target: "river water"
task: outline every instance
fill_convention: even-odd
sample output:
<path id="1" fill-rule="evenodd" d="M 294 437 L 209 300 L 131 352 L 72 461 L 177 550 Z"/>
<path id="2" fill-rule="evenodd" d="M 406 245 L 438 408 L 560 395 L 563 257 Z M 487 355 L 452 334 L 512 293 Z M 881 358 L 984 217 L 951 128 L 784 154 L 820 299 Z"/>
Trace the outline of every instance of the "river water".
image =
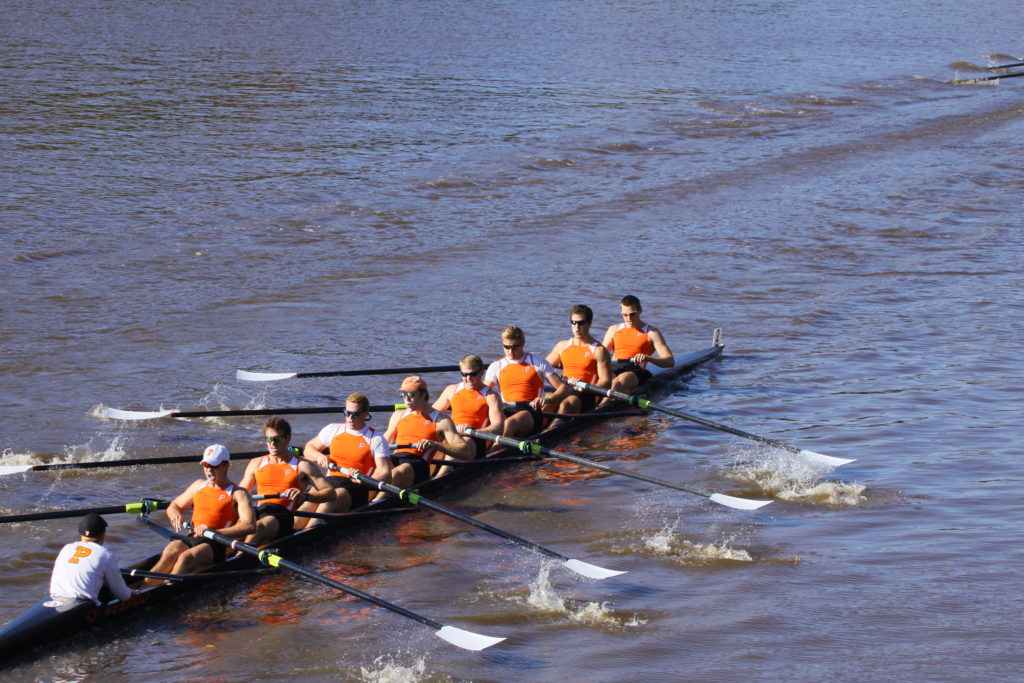
<path id="1" fill-rule="evenodd" d="M 360 389 L 376 404 L 395 400 L 393 376 L 237 383 L 234 369 L 306 371 L 451 363 L 469 351 L 497 358 L 501 328 L 518 323 L 537 352 L 568 335 L 567 307 L 580 302 L 595 308 L 597 330 L 616 321 L 618 299 L 634 293 L 678 354 L 707 346 L 714 326 L 724 327 L 727 353 L 657 399 L 666 405 L 856 462 L 833 471 L 810 470 L 783 452 L 654 414 L 587 430 L 565 447 L 702 489 L 778 500 L 758 513 L 730 512 L 690 496 L 552 466 L 515 466 L 445 500 L 463 511 L 575 557 L 631 573 L 592 583 L 448 519 L 424 513 L 372 528 L 303 558 L 317 569 L 441 621 L 510 639 L 482 654 L 458 651 L 416 624 L 288 576 L 222 589 L 102 634 L 78 639 L 4 672 L 15 680 L 393 680 L 963 680 L 1020 678 L 1021 552 L 1021 301 L 1024 81 L 951 86 L 950 78 L 986 74 L 971 67 L 1020 57 L 1021 8 L 997 2 L 683 1 L 536 1 L 80 2 L 6 0 L 2 17 L 0 375 L 4 420 L 3 465 L 199 453 L 208 442 L 248 451 L 258 447 L 260 418 L 119 423 L 100 418 L 103 407 L 200 409 L 326 405 Z M 198 472 L 182 465 L 12 476 L 0 480 L 2 514 L 175 496 Z M 0 621 L 7 622 L 46 591 L 53 555 L 74 536 L 75 520 L 3 526 Z M 113 517 L 109 544 L 125 563 L 157 550 L 160 541 L 126 516 Z M 293 419 L 298 441 L 310 439 L 331 415 Z M 431 375 L 434 392 L 453 378 Z"/>

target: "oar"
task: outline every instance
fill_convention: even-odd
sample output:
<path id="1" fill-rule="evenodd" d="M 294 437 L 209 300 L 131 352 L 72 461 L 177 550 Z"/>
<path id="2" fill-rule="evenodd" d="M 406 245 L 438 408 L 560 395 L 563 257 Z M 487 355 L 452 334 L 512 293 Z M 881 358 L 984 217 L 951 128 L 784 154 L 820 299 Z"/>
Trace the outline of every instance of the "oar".
<path id="1" fill-rule="evenodd" d="M 170 417 L 175 418 L 220 417 L 294 414 L 309 414 L 340 413 L 345 410 L 345 406 L 324 406 L 322 407 L 285 408 L 193 411 L 175 411 L 167 410 L 150 412 L 122 410 L 114 408 L 106 408 L 102 417 L 121 420 L 144 420 Z M 406 408 L 405 403 L 399 404 L 370 405 L 369 412 L 391 412 Z"/>
<path id="2" fill-rule="evenodd" d="M 0 476 L 4 476 L 23 473 L 31 471 L 52 471 L 112 468 L 147 465 L 185 463 L 198 463 L 201 459 L 201 455 L 192 455 L 188 456 L 167 456 L 106 461 L 94 461 L 75 463 L 68 463 L 37 465 L 10 465 L 0 466 Z M 252 459 L 266 454 L 266 450 L 262 451 L 231 453 L 231 460 L 237 460 Z M 301 449 L 297 447 L 289 447 L 294 455 L 301 455 Z"/>
<path id="3" fill-rule="evenodd" d="M 339 471 L 354 480 L 370 488 L 374 488 L 394 495 L 404 502 L 431 509 L 483 530 L 546 556 L 561 560 L 566 567 L 579 574 L 594 579 L 603 579 L 620 575 L 626 572 L 602 568 L 579 560 L 570 558 L 554 551 L 458 512 L 426 498 L 410 490 L 400 488 L 360 473 L 358 470 L 333 466 L 332 469 Z M 448 461 L 442 461 L 442 465 Z"/>
<path id="4" fill-rule="evenodd" d="M 236 379 L 250 381 L 273 381 L 294 378 L 303 378 L 349 376 L 385 375 L 390 374 L 418 374 L 442 372 L 454 372 L 460 369 L 458 365 L 447 365 L 443 366 L 433 366 L 398 368 L 330 371 L 316 372 L 284 372 L 275 373 L 255 372 L 236 370 Z"/>
<path id="5" fill-rule="evenodd" d="M 137 514 L 146 514 L 150 512 L 167 508 L 170 502 L 146 499 L 138 503 L 79 509 L 49 511 L 49 512 L 30 513 L 0 517 L 0 523 L 31 521 L 66 518 L 84 516 L 91 513 L 102 514 L 132 513 Z"/>
<path id="6" fill-rule="evenodd" d="M 956 79 L 949 82 L 951 84 L 969 84 L 1017 77 L 1024 76 L 1024 72 L 1015 72 L 1017 73 L 1004 74 L 985 77 L 962 79 Z"/>
<path id="7" fill-rule="evenodd" d="M 983 67 L 987 70 L 996 70 L 1020 66 L 1024 66 L 1024 61 L 1019 61 L 1019 62 Z"/>
<path id="8" fill-rule="evenodd" d="M 700 417 L 655 404 L 643 398 L 599 387 L 577 380 L 574 385 L 579 389 L 628 402 L 631 405 L 644 409 L 657 411 L 699 424 L 708 428 L 728 433 L 761 443 L 780 448 L 797 455 L 810 462 L 836 467 L 856 461 L 853 459 L 847 459 L 830 456 L 795 447 L 778 440 L 759 436 L 722 424 L 711 421 Z"/>
<path id="9" fill-rule="evenodd" d="M 491 637 L 442 624 L 358 589 L 327 577 L 286 559 L 269 550 L 256 548 L 239 541 L 229 538 L 211 530 L 205 530 L 204 536 L 226 546 L 255 557 L 264 565 L 277 568 L 284 568 L 305 577 L 354 596 L 435 629 L 437 636 L 456 646 L 470 650 L 481 650 L 501 642 L 504 638 Z"/>
<path id="10" fill-rule="evenodd" d="M 565 452 L 544 447 L 533 441 L 521 441 L 480 431 L 466 427 L 465 434 L 508 446 L 528 453 L 550 457 L 575 463 L 590 468 L 635 479 L 699 496 L 728 507 L 745 510 L 754 510 L 773 502 L 744 499 L 719 493 L 709 494 L 677 484 L 629 471 L 615 468 Z"/>
<path id="11" fill-rule="evenodd" d="M 130 577 L 152 578 L 173 581 L 205 581 L 277 573 L 275 569 L 266 567 L 249 570 L 244 570 L 200 573 L 196 574 L 173 574 L 137 569 L 121 568 L 120 573 L 125 576 Z"/>

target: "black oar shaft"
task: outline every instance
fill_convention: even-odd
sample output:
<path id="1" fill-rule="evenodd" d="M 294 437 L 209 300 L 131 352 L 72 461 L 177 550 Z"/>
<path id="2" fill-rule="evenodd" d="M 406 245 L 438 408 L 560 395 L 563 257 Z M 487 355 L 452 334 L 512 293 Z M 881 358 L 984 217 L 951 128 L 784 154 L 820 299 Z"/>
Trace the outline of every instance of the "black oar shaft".
<path id="1" fill-rule="evenodd" d="M 352 595 L 368 602 L 438 630 L 444 628 L 442 624 L 389 602 L 351 586 L 329 578 L 288 560 L 268 550 L 262 550 L 219 534 L 211 530 L 206 530 L 204 536 L 236 550 L 256 557 L 262 564 L 272 567 L 285 568 L 295 573 L 320 583 Z"/>
<path id="2" fill-rule="evenodd" d="M 407 489 L 403 489 L 368 476 L 353 470 L 349 475 L 352 479 L 368 487 L 377 489 L 394 495 L 403 501 L 411 504 L 428 508 L 505 539 L 516 544 L 526 547 L 546 556 L 565 561 L 571 559 L 566 556 L 498 528 L 485 523 L 426 498 L 415 492 Z"/>
<path id="3" fill-rule="evenodd" d="M 1024 61 L 1017 62 L 985 67 L 987 71 L 988 70 L 996 70 L 1020 66 L 1024 66 Z"/>
<path id="4" fill-rule="evenodd" d="M 66 463 L 32 466 L 30 471 L 53 471 L 87 469 L 101 469 L 162 464 L 197 463 L 201 461 L 201 455 L 190 455 L 188 456 L 162 456 L 151 458 L 141 458 L 105 461 L 94 461 L 75 463 Z M 256 458 L 267 454 L 266 450 L 247 452 L 235 452 L 230 456 L 232 460 L 244 460 Z M 297 447 L 291 447 L 292 452 L 296 455 L 301 455 L 301 450 Z"/>
<path id="5" fill-rule="evenodd" d="M 1024 72 L 1015 72 L 1017 73 L 1004 74 L 985 77 L 971 78 L 957 79 L 950 82 L 955 84 L 981 82 L 998 80 L 1024 76 Z"/>
<path id="6" fill-rule="evenodd" d="M 521 441 L 468 428 L 465 429 L 467 435 L 478 437 L 511 447 L 526 453 L 546 456 L 575 463 L 590 468 L 626 477 L 704 497 L 709 498 L 709 494 L 677 484 L 638 473 L 612 467 L 565 452 L 544 447 L 534 442 L 528 441 Z"/>
<path id="7" fill-rule="evenodd" d="M 0 523 L 57 519 L 83 516 L 91 513 L 100 514 L 134 513 L 138 514 L 167 508 L 169 501 L 143 501 L 137 503 L 79 509 L 61 510 L 33 513 L 29 513 L 0 517 Z"/>
<path id="8" fill-rule="evenodd" d="M 398 374 L 410 374 L 444 372 L 454 372 L 460 369 L 458 365 L 445 365 L 443 366 L 429 366 L 398 368 L 372 369 L 360 370 L 324 371 L 320 372 L 304 372 L 296 373 L 296 378 L 303 378 L 349 376 L 379 375 Z"/>
<path id="9" fill-rule="evenodd" d="M 248 416 L 298 414 L 310 414 L 339 413 L 345 411 L 345 406 L 336 406 L 281 408 L 253 409 L 196 411 L 173 411 L 167 417 L 180 418 Z M 404 408 L 405 404 L 385 404 L 383 405 L 373 405 L 369 406 L 369 412 L 391 412 Z"/>

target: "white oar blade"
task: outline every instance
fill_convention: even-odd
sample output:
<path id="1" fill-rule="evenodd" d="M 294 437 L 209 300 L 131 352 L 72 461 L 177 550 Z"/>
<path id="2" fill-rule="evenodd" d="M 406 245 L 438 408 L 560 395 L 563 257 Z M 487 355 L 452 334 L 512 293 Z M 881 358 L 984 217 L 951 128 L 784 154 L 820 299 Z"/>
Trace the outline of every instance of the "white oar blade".
<path id="1" fill-rule="evenodd" d="M 764 501 L 741 498 L 718 493 L 715 493 L 709 496 L 712 501 L 728 507 L 744 510 L 755 510 L 771 503 L 771 500 Z"/>
<path id="2" fill-rule="evenodd" d="M 590 578 L 599 580 L 621 575 L 627 572 L 624 571 L 610 570 L 575 559 L 569 559 L 563 563 L 568 568 L 577 573 Z"/>
<path id="3" fill-rule="evenodd" d="M 236 379 L 247 381 L 261 382 L 266 381 L 274 381 L 288 379 L 296 377 L 298 373 L 268 373 L 252 372 L 241 370 L 236 370 Z"/>
<path id="4" fill-rule="evenodd" d="M 503 641 L 505 638 L 492 637 L 467 631 L 451 626 L 444 626 L 435 632 L 441 638 L 452 644 L 464 649 L 477 651 L 485 649 Z"/>
<path id="5" fill-rule="evenodd" d="M 130 411 L 113 408 L 107 408 L 104 415 L 106 418 L 120 420 L 143 420 L 160 418 L 169 416 L 174 412 L 169 410 L 152 412 L 134 411 Z"/>
<path id="6" fill-rule="evenodd" d="M 34 466 L 30 465 L 10 465 L 8 466 L 0 466 L 0 476 L 23 473 L 32 470 Z"/>
<path id="7" fill-rule="evenodd" d="M 855 459 L 846 459 L 822 454 L 807 450 L 800 450 L 797 455 L 812 463 L 826 465 L 830 467 L 838 467 L 855 461 Z"/>

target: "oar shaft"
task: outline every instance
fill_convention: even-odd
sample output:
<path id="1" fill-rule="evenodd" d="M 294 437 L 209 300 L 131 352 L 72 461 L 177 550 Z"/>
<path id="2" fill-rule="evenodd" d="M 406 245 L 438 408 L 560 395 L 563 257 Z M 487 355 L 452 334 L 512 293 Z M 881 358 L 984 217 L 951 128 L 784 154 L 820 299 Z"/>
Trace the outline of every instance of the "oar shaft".
<path id="1" fill-rule="evenodd" d="M 1024 61 L 1020 61 L 1018 62 L 984 67 L 988 70 L 996 70 L 1020 66 L 1024 66 Z"/>
<path id="2" fill-rule="evenodd" d="M 345 411 L 345 406 L 336 406 L 281 408 L 224 410 L 198 411 L 173 411 L 167 417 L 180 418 L 248 416 L 298 414 L 312 414 L 339 413 Z M 373 405 L 369 406 L 369 412 L 391 412 L 404 408 L 406 404 L 386 404 L 384 405 Z"/>
<path id="3" fill-rule="evenodd" d="M 201 455 L 190 455 L 188 456 L 162 456 L 151 458 L 141 458 L 106 461 L 94 461 L 75 463 L 65 463 L 31 466 L 25 471 L 56 471 L 86 469 L 101 469 L 162 464 L 197 463 L 201 460 Z M 231 460 L 247 460 L 266 455 L 266 450 L 247 452 L 237 452 L 231 454 Z M 293 454 L 301 455 L 301 450 L 297 447 L 292 447 Z"/>
<path id="4" fill-rule="evenodd" d="M 263 565 L 274 567 L 282 567 L 302 576 L 357 597 L 365 601 L 401 615 L 405 617 L 438 630 L 442 629 L 444 625 L 356 588 L 324 576 L 286 559 L 268 550 L 262 550 L 219 534 L 211 530 L 206 530 L 203 535 L 209 538 L 229 547 L 256 557 Z"/>
<path id="5" fill-rule="evenodd" d="M 565 561 L 571 559 L 566 556 L 488 524 L 475 519 L 428 499 L 413 491 L 403 489 L 368 476 L 353 470 L 345 473 L 356 481 L 368 487 L 377 489 L 394 495 L 403 501 L 411 504 L 428 508 L 505 539 L 511 542 L 531 549 L 546 556 Z"/>
<path id="6" fill-rule="evenodd" d="M 92 513 L 103 515 L 104 514 L 131 513 L 139 514 L 167 508 L 169 501 L 155 501 L 149 500 L 137 503 L 89 508 L 30 513 L 0 517 L 0 523 L 32 521 L 67 518 L 82 516 Z"/>
<path id="7" fill-rule="evenodd" d="M 670 482 L 651 477 L 643 474 L 615 468 L 568 453 L 544 447 L 534 442 L 528 441 L 518 441 L 510 438 L 479 431 L 471 428 L 466 428 L 466 434 L 488 440 L 517 449 L 523 452 L 538 455 L 542 455 L 571 462 L 612 474 L 623 476 L 696 495 L 706 498 L 711 498 L 709 494 Z"/>
<path id="8" fill-rule="evenodd" d="M 445 365 L 443 366 L 429 366 L 398 368 L 372 369 L 360 370 L 324 371 L 320 372 L 304 372 L 296 373 L 294 377 L 301 378 L 349 376 L 381 375 L 396 374 L 415 374 L 445 372 L 454 372 L 460 369 L 458 365 Z"/>

